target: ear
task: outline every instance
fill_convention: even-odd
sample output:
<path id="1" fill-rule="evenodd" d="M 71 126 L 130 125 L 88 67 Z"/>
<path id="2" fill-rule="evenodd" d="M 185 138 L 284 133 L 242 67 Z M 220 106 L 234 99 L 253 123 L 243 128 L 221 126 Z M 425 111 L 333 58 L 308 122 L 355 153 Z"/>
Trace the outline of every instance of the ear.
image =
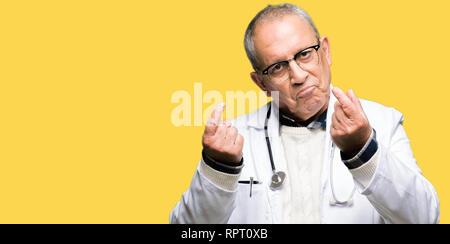
<path id="1" fill-rule="evenodd" d="M 265 85 L 261 75 L 256 72 L 251 72 L 250 74 L 251 78 L 260 89 L 266 92 L 267 97 L 270 97 L 271 95 L 270 91 L 269 91 Z"/>
<path id="2" fill-rule="evenodd" d="M 324 36 L 320 39 L 321 43 L 321 48 L 324 54 L 329 66 L 331 66 L 332 63 L 331 58 L 331 54 L 329 41 L 327 37 L 325 36 Z"/>

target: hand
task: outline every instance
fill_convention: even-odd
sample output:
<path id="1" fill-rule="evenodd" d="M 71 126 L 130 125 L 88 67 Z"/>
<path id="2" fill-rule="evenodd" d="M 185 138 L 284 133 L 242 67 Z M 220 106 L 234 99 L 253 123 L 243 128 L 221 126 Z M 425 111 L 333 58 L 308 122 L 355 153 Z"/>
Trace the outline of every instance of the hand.
<path id="1" fill-rule="evenodd" d="M 229 121 L 221 121 L 222 113 L 225 107 L 225 104 L 221 103 L 214 110 L 211 115 L 211 116 L 206 125 L 202 140 L 204 152 L 207 156 L 217 161 L 225 163 L 239 163 L 242 158 L 242 152 L 244 140 L 242 135 L 239 134 L 237 128 L 231 125 Z"/>
<path id="2" fill-rule="evenodd" d="M 372 129 L 361 105 L 359 100 L 351 89 L 346 94 L 340 89 L 336 87 L 333 87 L 332 91 L 338 101 L 334 105 L 335 110 L 332 116 L 332 121 L 330 129 L 331 136 L 333 141 L 343 153 L 350 155 L 355 155 L 360 151 L 367 141 L 369 139 Z"/>

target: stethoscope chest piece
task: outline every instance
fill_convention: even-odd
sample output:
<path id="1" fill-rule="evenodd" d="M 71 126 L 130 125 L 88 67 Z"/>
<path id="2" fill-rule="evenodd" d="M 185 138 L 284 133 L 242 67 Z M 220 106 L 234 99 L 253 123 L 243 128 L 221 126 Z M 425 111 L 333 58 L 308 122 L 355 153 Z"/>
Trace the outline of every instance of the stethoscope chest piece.
<path id="1" fill-rule="evenodd" d="M 275 172 L 272 176 L 270 188 L 273 190 L 277 190 L 281 188 L 283 184 L 286 177 L 286 174 L 282 171 L 277 171 L 279 172 Z"/>

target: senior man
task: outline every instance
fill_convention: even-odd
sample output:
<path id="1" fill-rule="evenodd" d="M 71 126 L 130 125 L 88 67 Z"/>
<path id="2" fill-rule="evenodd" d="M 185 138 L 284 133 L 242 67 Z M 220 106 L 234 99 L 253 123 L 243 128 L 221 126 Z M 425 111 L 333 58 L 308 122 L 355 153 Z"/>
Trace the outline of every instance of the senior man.
<path id="1" fill-rule="evenodd" d="M 415 160 L 403 126 L 403 115 L 395 109 L 358 98 L 352 90 L 345 93 L 339 88 L 331 86 L 331 56 L 329 40 L 325 35 L 321 37 L 309 15 L 299 7 L 290 3 L 267 7 L 258 13 L 250 23 L 245 34 L 245 50 L 254 70 L 251 74 L 251 79 L 270 96 L 276 93 L 278 97 L 255 112 L 238 117 L 230 123 L 221 120 L 224 104 L 217 106 L 207 124 L 204 132 L 202 157 L 190 186 L 170 214 L 170 223 L 439 223 L 439 201 L 433 186 L 423 176 Z"/>

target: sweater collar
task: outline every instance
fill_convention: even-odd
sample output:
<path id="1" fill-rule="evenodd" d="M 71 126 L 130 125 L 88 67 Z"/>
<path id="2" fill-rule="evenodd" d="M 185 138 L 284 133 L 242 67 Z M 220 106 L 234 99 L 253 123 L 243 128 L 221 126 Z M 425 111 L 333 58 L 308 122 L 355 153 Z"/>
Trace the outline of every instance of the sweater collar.
<path id="1" fill-rule="evenodd" d="M 315 120 L 309 120 L 301 122 L 283 113 L 281 110 L 279 111 L 280 115 L 279 120 L 281 125 L 292 127 L 305 127 L 309 129 L 314 129 L 321 128 L 324 130 L 326 129 L 326 125 L 327 111 L 329 109 L 327 109 L 321 113 L 319 117 Z"/>

